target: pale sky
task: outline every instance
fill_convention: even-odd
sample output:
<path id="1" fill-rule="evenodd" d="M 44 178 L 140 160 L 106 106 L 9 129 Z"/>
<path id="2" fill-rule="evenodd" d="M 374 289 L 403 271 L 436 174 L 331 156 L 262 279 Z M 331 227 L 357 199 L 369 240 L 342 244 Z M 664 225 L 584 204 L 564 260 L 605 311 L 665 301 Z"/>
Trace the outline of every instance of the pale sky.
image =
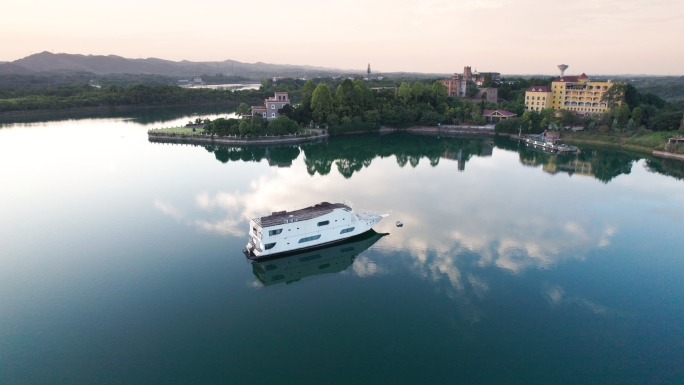
<path id="1" fill-rule="evenodd" d="M 231 59 L 244 62 L 263 62 L 281 64 L 304 64 L 336 68 L 364 70 L 370 61 L 373 71 L 452 72 L 460 72 L 466 64 L 480 71 L 531 74 L 537 73 L 556 74 L 558 63 L 571 65 L 566 74 L 684 74 L 684 0 L 585 0 L 567 1 L 545 0 L 500 0 L 422 1 L 390 0 L 330 2 L 307 0 L 276 1 L 272 0 L 233 1 L 215 0 L 178 1 L 120 0 L 116 1 L 54 0 L 10 1 L 2 5 L 3 17 L 0 26 L 0 61 L 12 61 L 40 51 L 102 55 L 113 54 L 132 58 L 153 57 L 171 60 L 213 61 Z"/>

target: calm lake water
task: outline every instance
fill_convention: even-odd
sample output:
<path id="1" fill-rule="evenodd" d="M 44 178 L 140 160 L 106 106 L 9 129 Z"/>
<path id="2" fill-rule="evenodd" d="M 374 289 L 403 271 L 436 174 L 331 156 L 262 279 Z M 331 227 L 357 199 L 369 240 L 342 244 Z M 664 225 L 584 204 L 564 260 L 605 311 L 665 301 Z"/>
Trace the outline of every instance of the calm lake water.
<path id="1" fill-rule="evenodd" d="M 169 114 L 9 124 L 0 128 L 0 384 L 682 384 L 684 379 L 684 165 L 614 150 L 586 149 L 578 156 L 555 157 L 527 150 L 506 139 L 398 134 L 333 137 L 328 142 L 277 148 L 236 148 L 148 143 L 147 129 L 185 123 L 193 114 Z M 348 200 L 357 209 L 391 213 L 367 239 L 271 263 L 253 264 L 240 253 L 247 241 L 248 219 L 263 213 L 326 201 Z"/>

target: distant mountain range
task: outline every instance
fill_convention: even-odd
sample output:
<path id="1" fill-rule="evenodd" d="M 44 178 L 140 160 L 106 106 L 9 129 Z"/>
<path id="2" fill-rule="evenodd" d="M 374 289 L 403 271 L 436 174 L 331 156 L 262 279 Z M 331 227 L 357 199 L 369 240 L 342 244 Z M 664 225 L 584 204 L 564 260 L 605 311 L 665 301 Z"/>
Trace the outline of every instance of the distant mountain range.
<path id="1" fill-rule="evenodd" d="M 179 77 L 189 77 L 193 75 L 214 75 L 219 73 L 229 76 L 239 76 L 253 78 L 264 76 L 300 77 L 305 75 L 309 77 L 357 73 L 363 73 L 363 70 L 353 71 L 310 66 L 270 64 L 261 62 L 253 63 L 245 63 L 232 60 L 227 60 L 219 62 L 199 62 L 183 61 L 177 62 L 155 58 L 139 59 L 131 59 L 113 55 L 86 55 L 42 52 L 11 62 L 0 63 L 0 74 L 33 75 L 49 72 L 87 72 L 97 75 L 120 74 L 148 74 Z"/>

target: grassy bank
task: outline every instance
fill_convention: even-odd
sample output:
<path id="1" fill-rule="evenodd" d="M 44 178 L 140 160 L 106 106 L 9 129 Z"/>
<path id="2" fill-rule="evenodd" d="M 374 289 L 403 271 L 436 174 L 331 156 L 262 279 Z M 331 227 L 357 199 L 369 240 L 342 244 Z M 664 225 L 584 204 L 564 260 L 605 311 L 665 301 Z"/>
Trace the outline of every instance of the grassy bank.
<path id="1" fill-rule="evenodd" d="M 669 138 L 682 134 L 677 132 L 659 132 L 637 133 L 630 134 L 624 133 L 607 133 L 581 132 L 564 132 L 561 136 L 562 141 L 569 144 L 581 144 L 598 145 L 616 147 L 642 152 L 650 153 L 655 150 L 664 151 Z"/>
<path id="2" fill-rule="evenodd" d="M 179 127 L 174 127 L 154 129 L 154 133 L 163 134 L 182 134 L 189 135 L 196 134 L 200 134 L 204 131 L 200 128 L 196 129 L 195 133 L 191 127 L 186 127 L 183 126 Z"/>

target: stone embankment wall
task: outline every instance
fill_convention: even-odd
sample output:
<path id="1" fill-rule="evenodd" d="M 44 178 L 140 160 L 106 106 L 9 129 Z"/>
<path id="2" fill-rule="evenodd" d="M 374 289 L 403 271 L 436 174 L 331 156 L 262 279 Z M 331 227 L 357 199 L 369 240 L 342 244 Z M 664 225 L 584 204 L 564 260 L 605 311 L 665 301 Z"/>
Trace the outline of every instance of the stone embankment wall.
<path id="1" fill-rule="evenodd" d="M 328 133 L 314 136 L 294 136 L 266 137 L 250 139 L 246 139 L 231 137 L 222 137 L 206 135 L 195 135 L 191 136 L 187 135 L 183 136 L 177 135 L 148 135 L 149 142 L 172 143 L 197 143 L 202 144 L 206 143 L 217 144 L 240 145 L 250 145 L 294 143 L 319 140 L 328 137 Z"/>
<path id="2" fill-rule="evenodd" d="M 386 132 L 403 131 L 415 133 L 429 133 L 460 134 L 472 134 L 491 135 L 495 135 L 494 126 L 465 126 L 443 125 L 441 126 L 417 126 L 404 129 L 395 129 L 387 127 L 381 127 L 380 132 Z"/>
<path id="3" fill-rule="evenodd" d="M 661 151 L 653 151 L 652 155 L 655 156 L 664 158 L 675 159 L 679 160 L 684 161 L 684 155 L 680 154 L 673 153 Z"/>

